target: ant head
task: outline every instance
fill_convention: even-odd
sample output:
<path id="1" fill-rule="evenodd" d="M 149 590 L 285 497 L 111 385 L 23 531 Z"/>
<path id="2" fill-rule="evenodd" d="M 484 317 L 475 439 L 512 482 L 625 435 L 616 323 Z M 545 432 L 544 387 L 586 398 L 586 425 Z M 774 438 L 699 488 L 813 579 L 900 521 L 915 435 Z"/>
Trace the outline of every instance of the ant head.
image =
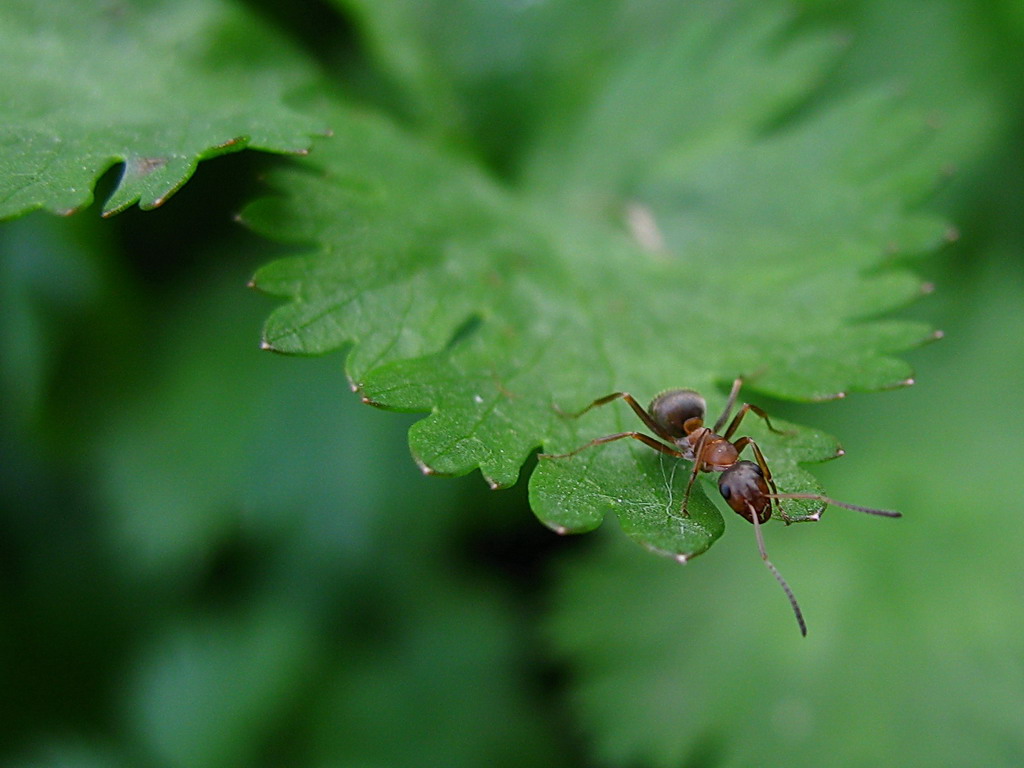
<path id="1" fill-rule="evenodd" d="M 682 438 L 695 428 L 701 426 L 706 413 L 706 403 L 703 397 L 694 390 L 686 389 L 677 389 L 664 392 L 655 397 L 648 409 L 651 416 L 656 423 L 669 434 L 677 438 Z M 686 429 L 687 423 L 696 418 L 699 423 L 690 423 L 690 429 Z"/>
<path id="2" fill-rule="evenodd" d="M 760 468 L 754 461 L 741 460 L 722 472 L 719 479 L 719 489 L 723 497 L 733 510 L 752 523 L 754 514 L 756 514 L 759 522 L 766 523 L 771 516 L 771 492 Z"/>

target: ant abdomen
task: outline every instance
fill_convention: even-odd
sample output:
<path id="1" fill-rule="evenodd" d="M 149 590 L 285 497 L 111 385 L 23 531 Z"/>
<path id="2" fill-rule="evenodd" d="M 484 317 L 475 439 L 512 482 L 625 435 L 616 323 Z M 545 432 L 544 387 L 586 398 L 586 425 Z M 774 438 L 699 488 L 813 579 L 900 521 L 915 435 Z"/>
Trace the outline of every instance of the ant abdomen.
<path id="1" fill-rule="evenodd" d="M 721 474 L 719 480 L 719 489 L 723 497 L 733 510 L 752 523 L 754 514 L 756 514 L 760 523 L 765 523 L 770 519 L 772 511 L 771 501 L 772 495 L 763 473 L 755 462 L 743 460 L 735 463 Z"/>
<path id="2" fill-rule="evenodd" d="M 649 407 L 648 411 L 655 422 L 667 433 L 675 438 L 685 438 L 689 432 L 685 429 L 686 422 L 694 418 L 704 420 L 706 412 L 706 401 L 699 393 L 690 389 L 676 389 L 663 392 L 653 399 Z"/>

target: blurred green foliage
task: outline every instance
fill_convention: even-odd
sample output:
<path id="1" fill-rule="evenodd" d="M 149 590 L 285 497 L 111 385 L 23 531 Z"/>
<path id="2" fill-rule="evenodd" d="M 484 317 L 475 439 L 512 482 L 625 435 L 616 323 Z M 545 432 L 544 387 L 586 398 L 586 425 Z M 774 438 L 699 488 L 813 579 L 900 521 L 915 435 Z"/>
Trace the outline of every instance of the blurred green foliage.
<path id="1" fill-rule="evenodd" d="M 839 434 L 848 456 L 816 471 L 836 498 L 900 508 L 906 518 L 888 523 L 834 509 L 818 525 L 767 527 L 768 545 L 811 617 L 811 635 L 799 640 L 774 583 L 762 572 L 749 526 L 733 518 L 716 550 L 682 569 L 608 534 L 593 541 L 557 538 L 535 523 L 521 488 L 492 494 L 478 478 L 424 479 L 407 457 L 406 418 L 365 408 L 347 395 L 340 355 L 314 360 L 277 358 L 256 349 L 260 325 L 272 303 L 242 289 L 251 272 L 278 251 L 230 223 L 272 161 L 244 155 L 214 160 L 164 209 L 98 221 L 93 211 L 63 221 L 38 214 L 0 226 L 0 685 L 0 763 L 19 766 L 828 765 L 1020 765 L 1024 760 L 1024 520 L 1018 499 L 1024 323 L 1024 157 L 1024 16 L 1015 2 L 850 2 L 804 5 L 805 22 L 850 29 L 851 47 L 829 85 L 838 91 L 874 78 L 894 82 L 936 115 L 950 144 L 975 141 L 938 202 L 963 232 L 960 242 L 921 267 L 936 294 L 906 313 L 937 322 L 947 340 L 914 353 L 917 387 L 817 406 L 770 405 L 771 411 Z M 376 94 L 374 70 L 357 48 L 336 56 Z M 387 97 L 417 113 L 416 94 Z M 501 167 L 500 138 L 489 134 L 495 167 Z"/>

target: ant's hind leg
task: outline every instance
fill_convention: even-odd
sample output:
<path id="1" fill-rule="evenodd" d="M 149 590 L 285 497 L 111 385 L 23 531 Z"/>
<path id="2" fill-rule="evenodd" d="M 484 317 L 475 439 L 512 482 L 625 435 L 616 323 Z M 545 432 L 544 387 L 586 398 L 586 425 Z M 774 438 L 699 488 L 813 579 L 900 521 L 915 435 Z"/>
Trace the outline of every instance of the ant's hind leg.
<path id="1" fill-rule="evenodd" d="M 660 442 L 646 434 L 633 431 L 629 431 L 597 438 L 568 453 L 562 454 L 539 454 L 537 458 L 546 459 L 555 459 L 568 458 L 576 455 L 588 448 L 626 438 L 635 439 L 662 453 L 678 458 L 683 458 L 682 453 Z"/>
<path id="2" fill-rule="evenodd" d="M 578 418 L 593 409 L 607 404 L 619 399 L 623 399 L 650 430 L 667 441 L 673 442 L 672 436 L 656 423 L 649 413 L 640 405 L 629 392 L 615 392 L 595 400 L 580 411 L 572 413 L 566 413 L 556 406 L 553 406 L 557 413 L 565 418 Z"/>

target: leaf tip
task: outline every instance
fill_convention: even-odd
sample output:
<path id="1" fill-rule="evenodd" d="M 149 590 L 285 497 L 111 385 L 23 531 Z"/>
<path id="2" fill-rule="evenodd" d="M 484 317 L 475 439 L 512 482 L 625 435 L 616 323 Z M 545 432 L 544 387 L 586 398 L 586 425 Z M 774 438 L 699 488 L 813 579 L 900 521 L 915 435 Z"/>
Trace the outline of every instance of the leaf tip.
<path id="1" fill-rule="evenodd" d="M 945 334 L 941 329 L 937 329 L 931 334 L 930 339 L 932 341 L 937 341 L 943 339 Z"/>
<path id="2" fill-rule="evenodd" d="M 840 446 L 837 446 L 834 456 L 836 458 L 840 458 L 846 455 L 845 449 Z"/>
<path id="3" fill-rule="evenodd" d="M 650 552 L 659 556 L 668 558 L 685 565 L 694 555 L 691 553 L 682 553 L 675 551 L 664 549 L 649 541 L 640 541 L 639 543 Z"/>
<path id="4" fill-rule="evenodd" d="M 271 343 L 264 339 L 260 343 L 260 349 L 267 351 L 274 351 L 274 347 Z"/>
<path id="5" fill-rule="evenodd" d="M 413 458 L 423 474 L 427 476 L 433 476 L 438 474 L 436 471 L 425 463 L 419 457 L 414 455 Z M 368 398 L 363 398 L 363 401 L 371 405 L 374 404 L 366 399 Z"/>

